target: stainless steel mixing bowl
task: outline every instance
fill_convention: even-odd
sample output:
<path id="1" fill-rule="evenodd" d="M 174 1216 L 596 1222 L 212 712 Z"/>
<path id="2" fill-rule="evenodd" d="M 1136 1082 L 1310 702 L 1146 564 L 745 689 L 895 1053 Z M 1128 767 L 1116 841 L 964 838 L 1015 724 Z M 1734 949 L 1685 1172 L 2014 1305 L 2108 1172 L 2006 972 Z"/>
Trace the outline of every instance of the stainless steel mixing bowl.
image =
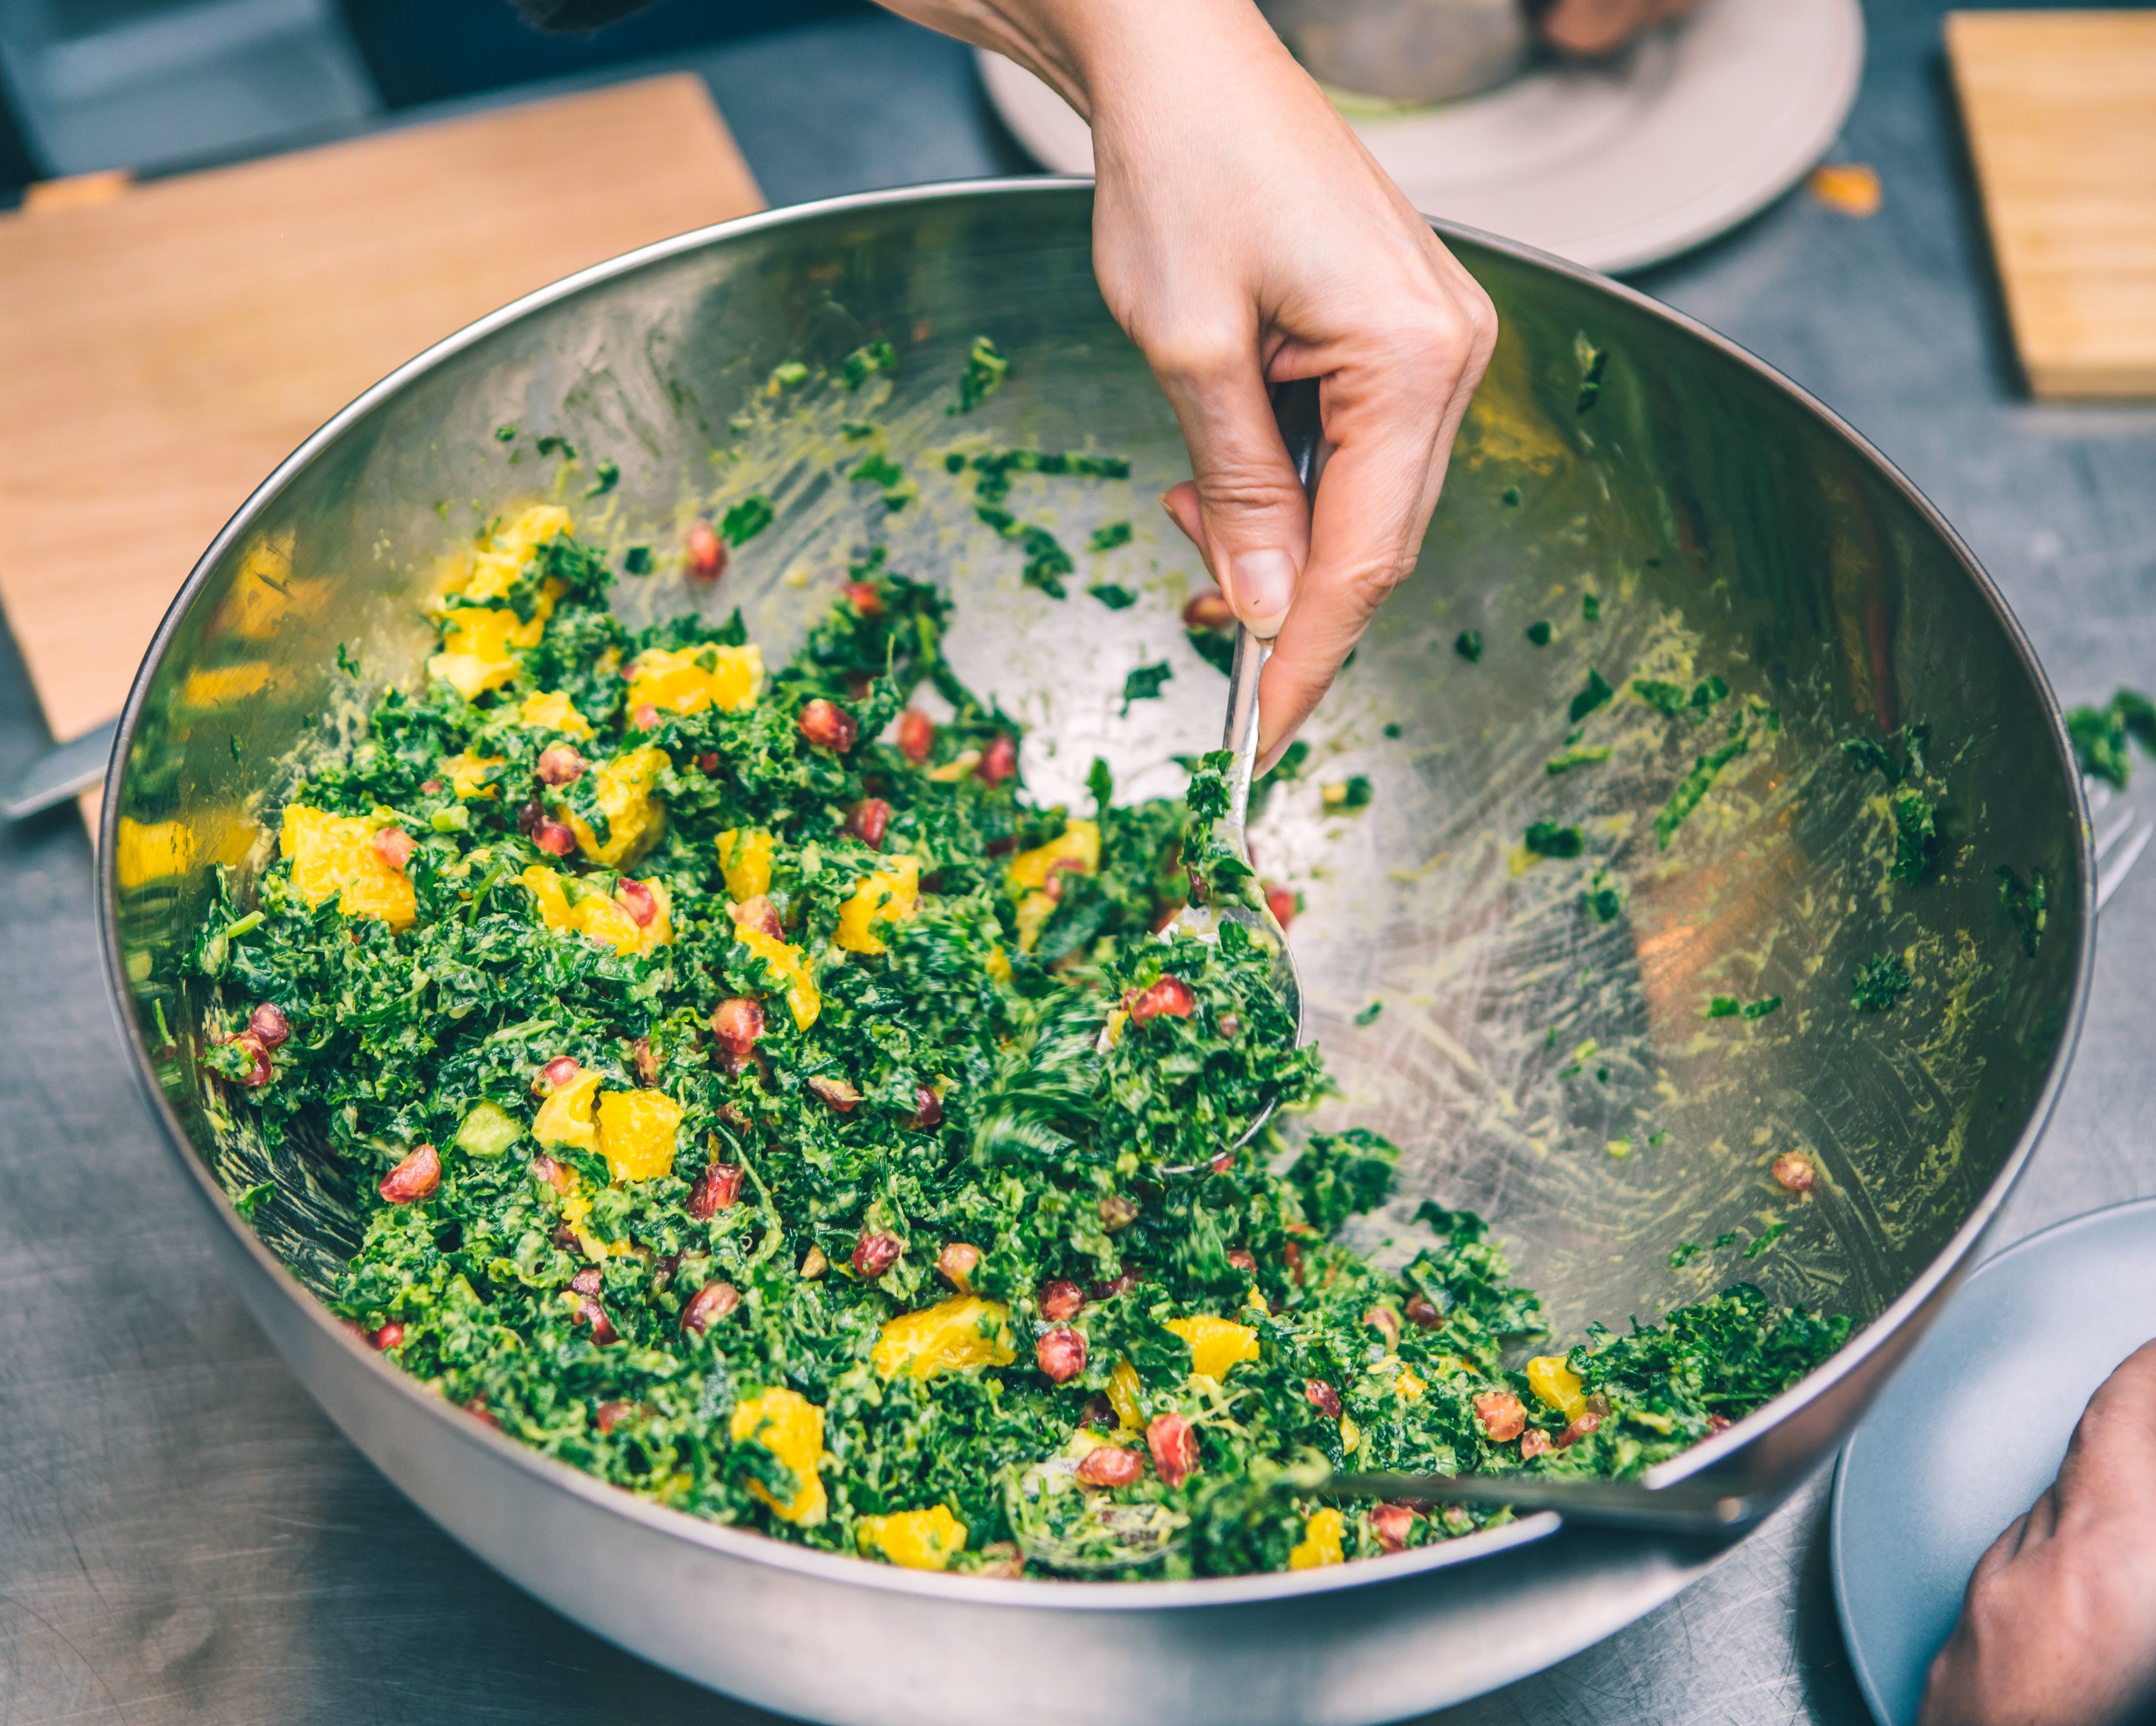
<path id="1" fill-rule="evenodd" d="M 1406 1146 L 1399 1203 L 1376 1231 L 1405 1237 L 1418 1196 L 1484 1210 L 1568 1338 L 1590 1320 L 1650 1317 L 1737 1276 L 1861 1322 L 1848 1347 L 1799 1387 L 1684 1459 L 1741 1490 L 1782 1493 L 1825 1458 L 1937 1304 L 2030 1152 L 2061 1081 L 2081 1011 L 2093 937 L 2086 824 L 2058 711 L 2020 632 L 1970 555 L 1908 483 L 1828 413 L 1732 345 L 1634 293 L 1517 246 L 1447 235 L 1496 300 L 1505 331 L 1414 580 L 1394 599 L 1312 727 L 1313 759 L 1252 829 L 1261 865 L 1308 895 L 1295 932 L 1314 1024 L 1342 1084 L 1331 1114 L 1379 1127 Z M 867 1726 L 999 1720 L 1360 1723 L 1410 1715 L 1509 1680 L 1608 1634 L 1698 1575 L 1715 1549 L 1527 1520 L 1450 1545 L 1317 1573 L 1152 1585 L 1029 1584 L 911 1573 L 819 1554 L 654 1508 L 506 1441 L 369 1354 L 314 1298 L 354 1236 L 335 1178 L 304 1145 L 270 1154 L 220 1108 L 198 1064 L 204 993 L 181 965 L 218 864 L 259 870 L 295 744 L 361 689 L 413 676 L 429 639 L 415 604 L 444 542 L 556 476 L 521 450 L 551 431 L 582 452 L 567 491 L 601 542 L 670 544 L 701 501 L 757 482 L 779 502 L 778 525 L 738 553 L 715 603 L 742 605 L 767 653 L 786 653 L 882 507 L 832 471 L 845 393 L 762 393 L 775 363 L 834 359 L 878 333 L 901 356 L 886 422 L 923 495 L 889 523 L 892 562 L 951 584 L 960 669 L 1035 725 L 1028 773 L 1044 795 L 1071 794 L 1096 749 L 1134 791 L 1176 783 L 1168 758 L 1216 736 L 1222 681 L 1187 650 L 1176 614 L 1195 568 L 1148 496 L 1185 471 L 1173 419 L 1093 285 L 1088 186 L 1030 181 L 869 197 L 735 222 L 600 265 L 479 322 L 393 374 L 312 437 L 245 503 L 187 580 L 132 690 L 105 809 L 101 857 L 110 979 L 137 1066 L 252 1311 L 334 1420 L 424 1510 L 485 1560 L 596 1631 L 693 1677 L 784 1712 Z M 1132 519 L 1137 541 L 1098 565 L 1142 597 L 1127 611 L 1030 591 L 932 457 L 961 436 L 1127 455 L 1132 482 L 1021 482 L 1014 507 L 1078 545 L 1099 521 Z M 1622 708 L 1623 747 L 1599 768 L 1545 775 L 1587 670 L 1714 673 L 1779 715 L 1662 850 L 1650 824 L 1674 781 L 1722 731 Z M 1945 810 L 1941 878 L 1895 886 L 1880 789 L 1835 744 L 1924 722 Z M 982 332 L 1012 357 L 1009 383 L 968 419 L 944 410 L 968 343 Z M 1894 1013 L 1851 1010 L 1851 968 L 1885 950 L 1906 954 L 1917 986 Z M 2032 958 L 2000 908 L 1999 868 L 2049 884 L 2050 925 Z M 1521 867 L 1526 823 L 1583 819 L 1590 857 Z M 678 607 L 685 588 L 665 573 L 622 583 L 625 612 Z M 1126 670 L 1166 658 L 1165 699 L 1116 711 Z M 1772 1157 L 1798 1148 L 1822 1171 L 1801 1202 L 1767 1178 Z M 1327 815 L 1316 785 L 1361 773 L 1376 794 L 1359 814 Z M 1712 994 L 1785 1002 L 1757 1021 L 1702 1016 Z M 1623 895 L 1608 923 L 1578 903 L 1599 866 Z M 584 503 L 600 458 L 619 464 L 618 488 Z M 270 1181 L 250 1227 L 226 1196 Z M 1479 665 L 1451 647 L 1471 627 L 1488 644 Z M 1732 1238 L 1671 1269 L 1676 1246 Z"/>

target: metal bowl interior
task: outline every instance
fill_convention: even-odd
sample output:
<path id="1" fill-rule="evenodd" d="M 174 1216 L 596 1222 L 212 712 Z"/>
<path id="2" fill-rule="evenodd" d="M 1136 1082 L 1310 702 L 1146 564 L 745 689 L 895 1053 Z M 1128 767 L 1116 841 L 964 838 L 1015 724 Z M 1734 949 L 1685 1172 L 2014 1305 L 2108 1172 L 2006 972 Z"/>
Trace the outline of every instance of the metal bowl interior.
<path id="1" fill-rule="evenodd" d="M 1398 1195 L 1364 1242 L 1405 1256 L 1422 1199 L 1486 1215 L 1566 1339 L 1748 1279 L 1778 1299 L 1851 1314 L 1865 1329 L 1815 1379 L 1699 1453 L 1762 1490 L 1784 1490 L 1835 1444 L 1997 1205 L 2040 1128 L 2068 1056 L 2087 978 L 2092 917 L 2079 793 L 2055 703 L 1996 593 L 1928 505 L 1849 430 L 1748 356 L 1632 293 L 1514 247 L 1459 234 L 1455 249 L 1496 298 L 1505 330 L 1414 578 L 1394 596 L 1313 724 L 1302 777 L 1276 786 L 1251 833 L 1263 870 L 1305 893 L 1294 933 L 1311 1016 L 1341 1089 L 1317 1121 L 1371 1125 L 1405 1147 Z M 342 1175 L 303 1143 L 270 1151 L 220 1107 L 197 1061 L 205 992 L 182 965 L 218 866 L 258 872 L 297 746 L 362 694 L 413 677 L 431 641 L 418 608 L 444 546 L 518 500 L 562 491 L 598 543 L 672 545 L 688 517 L 758 488 L 778 512 L 709 594 L 670 571 L 621 583 L 617 607 L 634 622 L 687 605 L 740 607 L 768 657 L 787 654 L 870 539 L 954 593 L 958 669 L 1032 726 L 1025 771 L 1042 800 L 1075 800 L 1096 753 L 1130 794 L 1174 789 L 1174 756 L 1214 745 L 1225 682 L 1187 645 L 1178 613 L 1202 571 L 1151 497 L 1187 471 L 1173 419 L 1091 280 L 1089 187 L 1033 183 L 869 198 L 732 224 L 598 268 L 478 324 L 386 381 L 305 444 L 234 517 L 176 603 L 132 695 L 105 817 L 108 941 L 124 1020 L 183 1161 L 225 1194 L 271 1182 L 252 1228 L 294 1277 L 272 1277 L 236 1211 L 216 1200 L 257 1307 L 319 1395 L 380 1461 L 394 1376 L 303 1315 L 356 1239 Z M 1062 602 L 1020 582 L 1021 551 L 980 527 L 941 454 L 972 441 L 1127 456 L 1129 482 L 1020 478 L 1008 507 L 1079 549 L 1096 526 L 1130 521 L 1128 547 L 1085 552 Z M 877 418 L 921 495 L 899 514 L 845 475 L 860 398 L 819 384 L 773 399 L 765 381 L 784 360 L 827 365 L 877 335 L 896 344 L 899 375 Z M 1838 745 L 1924 724 L 1942 810 L 1941 866 L 1920 886 L 1897 883 L 1886 789 Z M 1697 725 L 1620 699 L 1594 722 L 1609 760 L 1552 776 L 1589 675 L 1726 679 L 1732 694 Z M 1606 1602 L 1505 1659 L 1470 1661 L 1310 1716 L 1376 1719 L 1455 1698 L 1614 1627 Z M 788 1709 L 850 1718 L 817 1691 L 753 1679 L 552 1591 L 548 1596 L 655 1657 Z M 1746 744 L 1663 848 L 1655 823 L 1676 783 L 1737 727 Z M 969 417 L 947 411 L 969 342 L 983 333 L 1012 358 L 1009 383 Z M 1851 973 L 1879 953 L 1902 955 L 1916 984 L 1895 1011 L 1856 1012 Z M 2049 927 L 2032 957 L 2000 902 L 2000 869 L 2048 886 Z M 1538 819 L 1582 825 L 1584 856 L 1530 862 L 1521 837 Z M 1219 1672 L 1218 1718 L 1264 1676 L 1246 1645 Z M 1820 1184 L 1799 1199 L 1767 1172 L 1789 1150 L 1813 1158 Z M 1657 1559 L 1623 1616 L 1666 1595 L 1695 1560 Z M 1164 660 L 1173 670 L 1158 701 L 1123 702 L 1126 674 Z M 543 1593 L 433 1492 L 413 1489 L 431 1512 Z M 1328 814 L 1321 784 L 1367 777 L 1368 807 Z M 1715 995 L 1783 1004 L 1759 1019 L 1707 1017 Z M 577 465 L 531 453 L 539 433 L 567 439 Z M 1086 595 L 1099 581 L 1139 596 L 1118 611 Z M 619 465 L 619 485 L 586 501 L 602 459 Z M 1605 886 L 1618 902 L 1605 921 L 1582 902 Z M 762 1544 L 710 1530 L 737 1559 Z"/>

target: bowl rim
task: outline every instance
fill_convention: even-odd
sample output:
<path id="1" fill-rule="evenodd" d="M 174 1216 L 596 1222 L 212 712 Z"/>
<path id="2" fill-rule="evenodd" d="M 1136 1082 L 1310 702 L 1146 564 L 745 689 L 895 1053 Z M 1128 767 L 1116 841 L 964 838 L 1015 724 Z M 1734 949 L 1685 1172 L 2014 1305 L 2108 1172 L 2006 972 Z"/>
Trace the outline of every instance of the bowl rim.
<path id="1" fill-rule="evenodd" d="M 324 1338 L 377 1375 L 376 1386 L 428 1409 L 444 1431 L 512 1463 L 538 1484 L 727 1557 L 853 1586 L 953 1602 L 1088 1610 L 1209 1608 L 1364 1587 L 1419 1575 L 1528 1544 L 1559 1531 L 1561 1518 L 1548 1511 L 1433 1547 L 1306 1571 L 1143 1583 L 993 1579 L 906 1569 L 796 1544 L 653 1503 L 489 1428 L 384 1361 L 346 1328 L 252 1230 L 198 1155 L 158 1082 L 132 1002 L 119 934 L 116 864 L 121 778 L 153 682 L 189 609 L 222 558 L 277 496 L 351 425 L 454 356 L 526 316 L 618 277 L 737 238 L 895 206 L 934 206 L 983 198 L 1091 198 L 1095 182 L 1086 177 L 1018 176 L 965 179 L 850 194 L 767 210 L 690 230 L 607 259 L 527 293 L 443 337 L 361 393 L 306 438 L 250 492 L 197 561 L 164 614 L 137 670 L 117 725 L 98 821 L 95 907 L 108 995 L 134 1075 L 172 1153 L 258 1271 L 307 1315 Z M 1961 1225 L 1905 1288 L 1825 1363 L 1752 1415 L 1641 1477 L 1645 1486 L 1661 1487 L 1717 1466 L 1830 1392 L 1886 1346 L 1954 1280 L 2020 1179 L 2054 1111 L 2081 1034 L 2094 963 L 2095 868 L 2087 800 L 2059 702 L 2023 629 L 1976 556 L 1928 497 L 1854 427 L 1799 386 L 1731 338 L 1630 286 L 1532 246 L 1426 216 L 1437 234 L 1592 288 L 1700 342 L 1840 434 L 1943 540 L 1992 614 L 2040 697 L 2076 821 L 2075 968 L 2066 1015 L 2044 1082 L 2019 1138 Z"/>

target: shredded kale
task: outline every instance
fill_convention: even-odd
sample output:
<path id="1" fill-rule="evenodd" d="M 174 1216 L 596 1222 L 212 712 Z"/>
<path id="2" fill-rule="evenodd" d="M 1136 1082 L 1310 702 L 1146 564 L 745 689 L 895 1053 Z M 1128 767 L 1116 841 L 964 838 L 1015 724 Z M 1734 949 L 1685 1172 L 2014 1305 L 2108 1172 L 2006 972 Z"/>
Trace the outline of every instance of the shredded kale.
<path id="1" fill-rule="evenodd" d="M 1462 630 L 1455 638 L 1453 645 L 1455 652 L 1462 659 L 1471 663 L 1479 662 L 1484 653 L 1484 639 L 1479 631 L 1471 629 Z"/>
<path id="2" fill-rule="evenodd" d="M 1528 625 L 1523 634 L 1530 644 L 1538 648 L 1548 645 L 1553 636 L 1553 626 L 1548 620 L 1537 620 Z"/>
<path id="3" fill-rule="evenodd" d="M 776 518 L 771 502 L 760 494 L 752 494 L 726 509 L 720 523 L 720 534 L 730 545 L 738 547 L 762 532 Z"/>
<path id="4" fill-rule="evenodd" d="M 1123 685 L 1122 713 L 1127 717 L 1132 702 L 1141 700 L 1159 699 L 1163 685 L 1173 677 L 1172 666 L 1163 660 L 1153 665 L 1137 667 L 1127 673 Z"/>
<path id="5" fill-rule="evenodd" d="M 957 403 L 947 411 L 952 413 L 970 413 L 1003 386 L 1008 376 L 1011 364 L 987 336 L 978 336 L 972 344 L 959 383 Z"/>
<path id="6" fill-rule="evenodd" d="M 1861 1012 L 1881 1012 L 1892 1009 L 1913 985 L 1913 979 L 1900 959 L 1892 953 L 1881 953 L 1859 965 L 1852 978 L 1852 1005 Z"/>
<path id="7" fill-rule="evenodd" d="M 1607 357 L 1606 351 L 1594 345 L 1583 331 L 1575 335 L 1573 350 L 1579 378 L 1575 409 L 1583 414 L 1594 406 L 1600 393 Z"/>
<path id="8" fill-rule="evenodd" d="M 1116 521 L 1095 528 L 1089 536 L 1088 548 L 1094 552 L 1104 552 L 1130 544 L 1134 533 L 1132 525 L 1128 521 Z"/>
<path id="9" fill-rule="evenodd" d="M 2026 884 L 2010 867 L 1999 867 L 2000 902 L 2016 930 L 2025 957 L 2035 958 L 2046 926 L 2048 916 L 2048 890 L 2042 871 L 2033 871 Z"/>
<path id="10" fill-rule="evenodd" d="M 1522 840 L 1526 850 L 1535 855 L 1553 859 L 1574 859 L 1583 855 L 1585 838 L 1580 827 L 1540 820 L 1529 824 Z"/>

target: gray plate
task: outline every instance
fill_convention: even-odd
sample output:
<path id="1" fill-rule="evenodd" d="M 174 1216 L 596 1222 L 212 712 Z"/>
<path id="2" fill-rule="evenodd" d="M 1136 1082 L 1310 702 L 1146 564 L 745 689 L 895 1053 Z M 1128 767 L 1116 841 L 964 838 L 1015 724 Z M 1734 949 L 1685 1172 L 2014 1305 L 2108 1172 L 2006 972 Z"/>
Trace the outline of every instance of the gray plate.
<path id="1" fill-rule="evenodd" d="M 2016 1244 L 1976 1271 L 1851 1436 L 1837 1469 L 1831 1507 L 1832 1568 L 1837 1608 L 1860 1687 L 1881 1726 L 1914 1726 L 1930 1662 L 1953 1629 L 1969 1574 L 1984 1550 L 2051 1483 L 2087 1400 L 2117 1364 L 2156 1332 L 2156 1200 L 2143 1199 L 2070 1220 Z"/>

